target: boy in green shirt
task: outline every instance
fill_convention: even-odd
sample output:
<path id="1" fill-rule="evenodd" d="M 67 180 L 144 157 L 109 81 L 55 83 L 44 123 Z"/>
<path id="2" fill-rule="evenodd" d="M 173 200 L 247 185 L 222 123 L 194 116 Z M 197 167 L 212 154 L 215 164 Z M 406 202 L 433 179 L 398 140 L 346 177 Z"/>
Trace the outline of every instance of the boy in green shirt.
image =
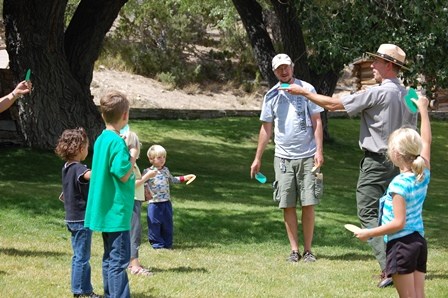
<path id="1" fill-rule="evenodd" d="M 117 91 L 109 91 L 100 99 L 100 106 L 102 115 L 106 128 L 97 139 L 94 145 L 94 150 L 89 193 L 85 217 L 85 226 L 94 231 L 101 231 L 104 245 L 104 252 L 102 266 L 105 297 L 130 297 L 129 283 L 126 271 L 130 258 L 130 232 L 131 219 L 134 201 L 135 178 L 132 169 L 137 157 L 136 147 L 129 150 L 124 141 L 120 136 L 119 131 L 128 123 L 129 109 L 129 103 L 125 95 Z"/>

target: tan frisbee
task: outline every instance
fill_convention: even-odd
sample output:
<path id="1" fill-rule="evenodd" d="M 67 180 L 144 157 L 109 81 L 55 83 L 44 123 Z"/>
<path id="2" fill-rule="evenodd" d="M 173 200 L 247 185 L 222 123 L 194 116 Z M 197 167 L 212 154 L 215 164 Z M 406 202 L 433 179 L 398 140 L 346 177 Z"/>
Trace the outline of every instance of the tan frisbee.
<path id="1" fill-rule="evenodd" d="M 186 182 L 186 186 L 187 185 L 191 183 L 196 179 L 196 175 L 192 175 L 194 176 L 189 180 Z"/>
<path id="2" fill-rule="evenodd" d="M 354 233 L 359 231 L 362 229 L 357 226 L 352 224 L 345 224 L 344 227 L 348 230 Z"/>
<path id="3" fill-rule="evenodd" d="M 319 168 L 318 166 L 314 166 L 311 170 L 311 173 L 314 174 L 316 173 Z"/>

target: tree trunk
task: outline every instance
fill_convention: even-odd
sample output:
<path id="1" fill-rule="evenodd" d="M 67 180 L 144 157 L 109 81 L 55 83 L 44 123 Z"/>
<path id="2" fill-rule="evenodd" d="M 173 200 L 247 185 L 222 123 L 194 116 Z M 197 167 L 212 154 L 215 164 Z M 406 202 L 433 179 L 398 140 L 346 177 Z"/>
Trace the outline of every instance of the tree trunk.
<path id="1" fill-rule="evenodd" d="M 337 84 L 338 78 L 338 72 L 333 71 L 329 71 L 329 72 L 325 74 L 320 76 L 314 75 L 312 81 L 317 93 L 329 96 L 332 96 L 335 90 Z M 323 135 L 324 141 L 330 141 L 331 137 L 328 130 L 328 117 L 326 109 L 325 111 L 321 113 L 321 117 L 323 126 Z"/>
<path id="2" fill-rule="evenodd" d="M 271 0 L 275 13 L 278 19 L 282 39 L 283 51 L 291 57 L 295 65 L 294 69 L 294 73 L 297 78 L 312 83 L 312 79 L 310 74 L 307 51 L 301 25 L 298 19 L 297 8 L 294 1 L 285 1 Z"/>
<path id="3" fill-rule="evenodd" d="M 251 44 L 254 52 L 254 55 L 262 75 L 268 82 L 269 86 L 275 85 L 278 81 L 273 72 L 271 64 L 272 59 L 276 54 L 273 44 L 264 24 L 262 7 L 254 0 L 232 0 L 233 3 L 239 14 L 249 38 Z"/>
<path id="4" fill-rule="evenodd" d="M 23 80 L 27 69 L 31 69 L 31 80 L 33 84 L 33 89 L 31 94 L 18 101 L 19 111 L 19 125 L 25 141 L 28 146 L 42 149 L 54 149 L 57 140 L 64 129 L 81 126 L 85 128 L 92 144 L 104 126 L 101 117 L 93 101 L 90 91 L 94 63 L 98 56 L 101 44 L 105 35 L 126 0 L 107 1 L 103 0 L 90 1 L 82 0 L 72 20 L 73 24 L 69 26 L 67 37 L 64 36 L 64 17 L 67 1 L 55 0 L 40 1 L 12 0 L 4 0 L 4 15 L 7 49 L 10 59 L 10 67 L 14 74 L 16 82 Z M 93 9 L 99 17 L 94 17 Z"/>
<path id="5" fill-rule="evenodd" d="M 64 41 L 66 58 L 69 64 L 71 72 L 75 78 L 84 88 L 89 87 L 92 80 L 94 63 L 98 59 L 104 38 L 116 19 L 120 10 L 127 0 L 97 0 L 93 1 L 85 0 L 80 2 L 70 23 L 65 32 L 65 37 Z"/>

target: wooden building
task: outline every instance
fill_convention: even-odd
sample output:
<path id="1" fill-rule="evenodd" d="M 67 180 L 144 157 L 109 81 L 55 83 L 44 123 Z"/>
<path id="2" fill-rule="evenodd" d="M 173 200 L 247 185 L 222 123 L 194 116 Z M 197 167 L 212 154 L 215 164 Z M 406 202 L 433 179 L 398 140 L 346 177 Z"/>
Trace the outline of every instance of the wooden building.
<path id="1" fill-rule="evenodd" d="M 373 72 L 371 68 L 372 61 L 374 60 L 370 57 L 363 57 L 358 59 L 353 62 L 352 74 L 354 79 L 353 80 L 353 90 L 354 92 L 365 89 L 372 86 L 377 85 L 377 83 L 374 79 Z"/>

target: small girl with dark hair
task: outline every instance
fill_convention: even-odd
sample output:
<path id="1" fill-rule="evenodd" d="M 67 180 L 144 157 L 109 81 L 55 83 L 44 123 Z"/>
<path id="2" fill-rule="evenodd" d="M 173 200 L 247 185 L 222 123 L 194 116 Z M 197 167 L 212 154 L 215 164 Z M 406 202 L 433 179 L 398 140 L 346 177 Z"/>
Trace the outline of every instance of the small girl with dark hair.
<path id="1" fill-rule="evenodd" d="M 395 131 L 390 135 L 388 143 L 388 155 L 390 159 L 400 170 L 400 174 L 395 177 L 390 184 L 385 194 L 380 200 L 380 226 L 370 229 L 364 229 L 354 233 L 359 239 L 365 241 L 370 238 L 383 235 L 387 245 L 386 252 L 387 257 L 386 272 L 388 277 L 392 277 L 395 286 L 400 297 L 424 297 L 424 287 L 427 259 L 427 245 L 424 235 L 424 230 L 422 214 L 422 208 L 426 197 L 428 185 L 430 181 L 430 150 L 432 138 L 430 123 L 427 109 L 428 99 L 423 97 L 416 101 L 421 118 L 420 136 L 413 128 L 401 128 Z"/>
<path id="2" fill-rule="evenodd" d="M 55 152 L 65 163 L 62 169 L 62 182 L 63 190 L 61 197 L 64 203 L 66 225 L 71 234 L 71 240 L 73 251 L 71 277 L 71 289 L 75 297 L 102 297 L 93 293 L 93 288 L 91 282 L 91 271 L 90 262 L 92 231 L 88 228 L 84 228 L 84 221 L 89 185 L 91 171 L 81 161 L 85 160 L 88 154 L 89 141 L 86 133 L 83 128 L 78 128 L 74 129 L 68 129 L 63 132 L 58 141 Z"/>

